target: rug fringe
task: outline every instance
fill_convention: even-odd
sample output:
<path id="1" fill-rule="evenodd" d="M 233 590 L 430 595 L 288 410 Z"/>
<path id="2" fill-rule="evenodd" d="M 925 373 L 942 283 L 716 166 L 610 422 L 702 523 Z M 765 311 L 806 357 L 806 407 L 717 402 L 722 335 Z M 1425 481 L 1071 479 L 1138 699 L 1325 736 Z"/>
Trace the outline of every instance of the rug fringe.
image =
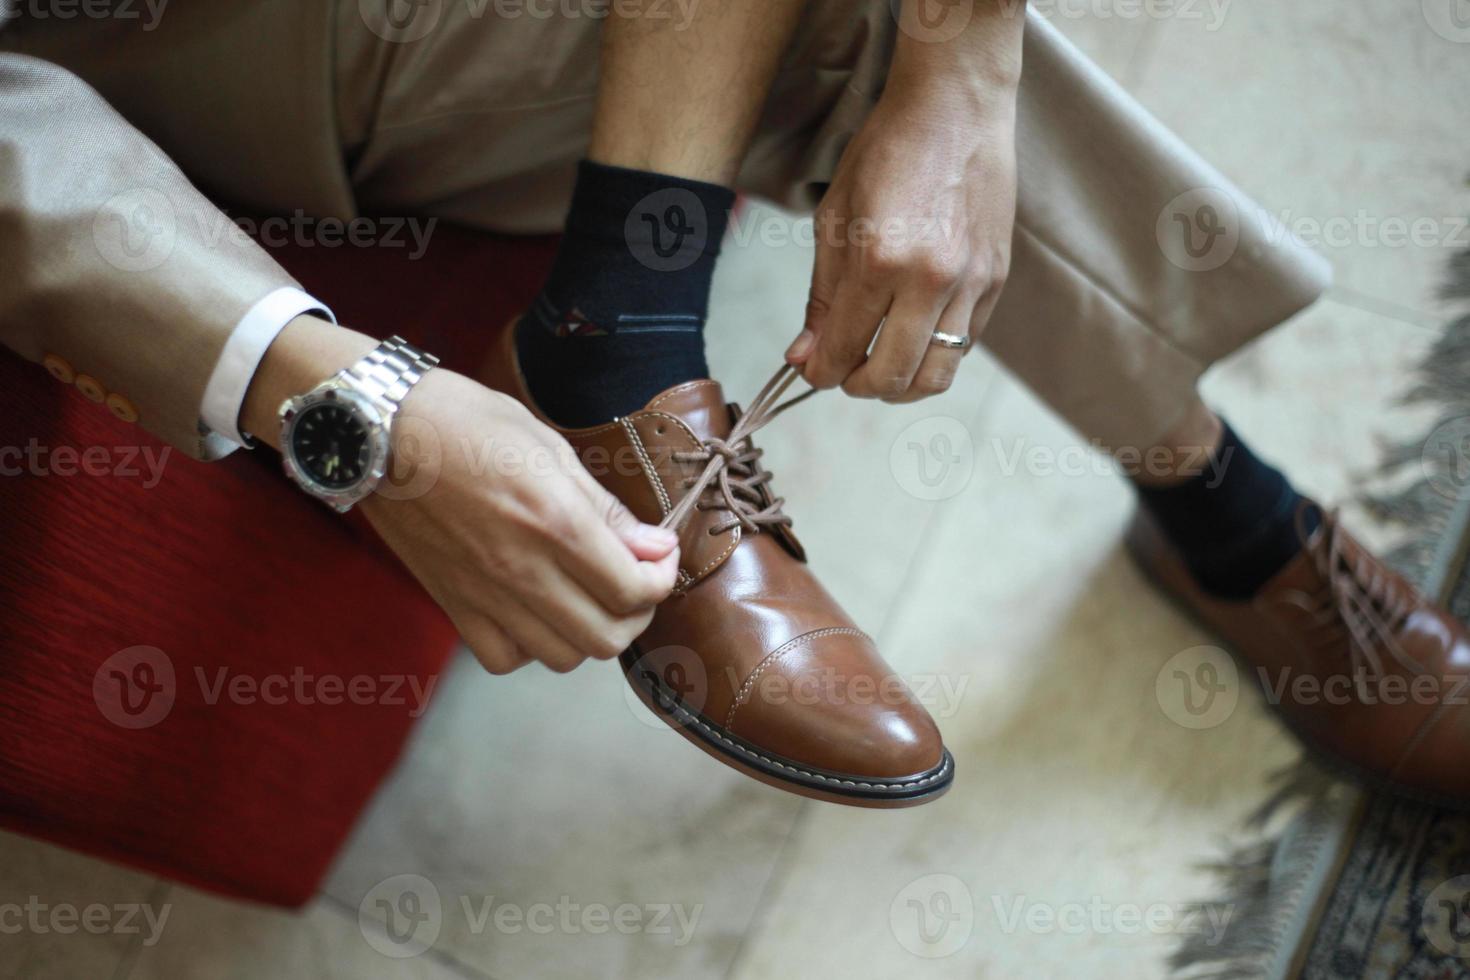
<path id="1" fill-rule="evenodd" d="M 1315 867 L 1323 832 L 1338 810 L 1331 803 L 1337 781 L 1304 759 L 1271 775 L 1272 795 L 1246 820 L 1246 829 L 1266 836 L 1234 847 L 1222 860 L 1202 865 L 1219 877 L 1223 894 L 1200 905 L 1217 921 L 1228 922 L 1222 937 L 1187 936 L 1168 962 L 1171 974 L 1193 980 L 1257 980 L 1277 954 L 1305 886 Z M 1280 831 L 1282 821 L 1290 821 L 1291 827 Z"/>
<path id="2" fill-rule="evenodd" d="M 1168 962 L 1172 975 L 1191 980 L 1259 980 L 1283 954 L 1282 945 L 1294 923 L 1306 924 L 1299 914 L 1305 888 L 1312 879 L 1321 846 L 1342 816 L 1335 790 L 1351 791 L 1305 759 L 1272 775 L 1273 793 L 1247 821 L 1246 830 L 1268 836 L 1235 847 L 1222 861 L 1208 866 L 1219 873 L 1224 896 L 1204 905 L 1216 915 L 1230 914 L 1224 938 L 1211 946 L 1203 936 L 1187 936 Z M 1428 459 L 1424 440 L 1383 445 L 1379 475 L 1387 479 L 1418 466 L 1418 476 L 1404 489 L 1363 495 L 1362 503 L 1375 518 L 1418 531 L 1384 558 L 1413 581 L 1423 584 L 1434 564 L 1457 501 L 1434 486 L 1430 469 L 1465 464 L 1465 460 Z M 1400 399 L 1406 405 L 1429 404 L 1441 410 L 1435 427 L 1470 416 L 1470 313 L 1451 321 L 1416 370 L 1417 383 Z M 1447 301 L 1470 300 L 1470 250 L 1453 256 L 1441 297 Z M 1452 613 L 1464 617 L 1470 614 L 1470 582 L 1451 583 L 1446 601 Z M 1285 819 L 1286 825 L 1273 835 L 1267 830 Z"/>

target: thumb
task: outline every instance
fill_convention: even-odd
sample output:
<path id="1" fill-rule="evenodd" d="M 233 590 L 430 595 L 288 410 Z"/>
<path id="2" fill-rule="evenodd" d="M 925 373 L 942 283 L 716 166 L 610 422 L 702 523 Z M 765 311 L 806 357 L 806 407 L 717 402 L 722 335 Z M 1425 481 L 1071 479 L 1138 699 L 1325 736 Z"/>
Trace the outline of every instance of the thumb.
<path id="1" fill-rule="evenodd" d="M 579 482 L 597 512 L 602 515 L 605 523 L 639 560 L 657 562 L 669 556 L 678 548 L 678 535 L 672 530 L 640 521 L 629 508 L 586 473 Z"/>

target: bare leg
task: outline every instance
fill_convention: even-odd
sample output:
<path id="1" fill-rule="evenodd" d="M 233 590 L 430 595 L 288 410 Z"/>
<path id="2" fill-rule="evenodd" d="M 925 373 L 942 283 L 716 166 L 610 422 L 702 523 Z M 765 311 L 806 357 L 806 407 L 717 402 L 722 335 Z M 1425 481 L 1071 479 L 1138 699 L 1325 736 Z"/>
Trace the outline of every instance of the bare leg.
<path id="1" fill-rule="evenodd" d="M 688 20 L 614 14 L 603 25 L 600 77 L 589 157 L 579 165 L 561 248 L 543 291 L 516 329 L 518 357 L 532 398 L 548 417 L 569 429 L 597 425 L 641 408 L 659 392 L 708 375 L 702 337 L 714 267 L 734 197 L 732 187 L 806 0 L 778 0 L 767 4 L 705 3 L 694 6 Z"/>
<path id="2" fill-rule="evenodd" d="M 1212 455 L 1220 444 L 1223 436 L 1223 422 L 1197 395 L 1178 423 L 1153 446 L 1144 448 L 1136 465 L 1129 459 L 1119 457 L 1135 483 L 1145 487 L 1163 487 L 1180 483 L 1204 474 L 1209 468 Z"/>
<path id="3" fill-rule="evenodd" d="M 727 185 L 735 180 L 783 54 L 793 35 L 806 0 L 768 0 L 759 4 L 718 2 L 696 4 L 689 20 L 613 15 L 604 23 L 598 98 L 589 157 L 597 162 Z"/>

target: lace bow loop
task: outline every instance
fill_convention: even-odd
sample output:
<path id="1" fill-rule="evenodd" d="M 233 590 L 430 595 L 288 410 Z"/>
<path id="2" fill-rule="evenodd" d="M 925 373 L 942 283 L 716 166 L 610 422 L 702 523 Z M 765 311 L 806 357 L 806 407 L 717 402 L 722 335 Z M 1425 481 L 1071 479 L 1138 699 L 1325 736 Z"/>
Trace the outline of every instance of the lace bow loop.
<path id="1" fill-rule="evenodd" d="M 1381 653 L 1386 651 L 1397 664 L 1413 675 L 1425 673 L 1426 668 L 1412 658 L 1397 639 L 1398 628 L 1415 603 L 1415 598 L 1396 585 L 1390 575 L 1362 553 L 1351 553 L 1335 511 L 1323 513 L 1317 541 L 1308 545 L 1316 570 L 1326 586 L 1322 601 L 1311 603 L 1322 611 L 1322 625 L 1333 625 L 1345 632 L 1351 661 L 1355 670 L 1367 669 L 1373 676 L 1383 676 L 1385 665 Z M 1305 507 L 1297 515 L 1298 531 L 1305 543 Z"/>
<path id="2" fill-rule="evenodd" d="M 787 410 L 816 393 L 816 388 L 782 401 L 783 395 L 799 375 L 793 366 L 783 365 L 762 388 L 747 410 L 739 413 L 727 437 L 704 439 L 700 450 L 673 454 L 678 462 L 704 462 L 704 467 L 698 476 L 687 482 L 687 492 L 663 519 L 661 526 L 681 531 L 696 510 L 713 508 L 702 504 L 706 491 L 714 487 L 720 499 L 717 509 L 730 511 L 731 521 L 710 530 L 716 534 L 737 525 L 753 533 L 763 525 L 790 525 L 790 519 L 781 510 L 785 500 L 770 495 L 767 485 L 772 475 L 759 464 L 762 451 L 752 447 L 749 441 L 752 435 Z"/>

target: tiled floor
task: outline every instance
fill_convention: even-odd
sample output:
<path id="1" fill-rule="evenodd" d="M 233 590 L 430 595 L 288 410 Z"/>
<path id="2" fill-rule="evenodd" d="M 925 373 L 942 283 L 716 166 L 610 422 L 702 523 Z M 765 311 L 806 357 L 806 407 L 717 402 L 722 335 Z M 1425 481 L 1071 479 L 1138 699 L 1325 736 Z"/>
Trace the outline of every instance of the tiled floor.
<path id="1" fill-rule="evenodd" d="M 15 837 L 0 838 L 0 902 L 142 903 L 169 914 L 159 935 L 0 934 L 0 976 L 153 980 L 324 977 L 498 978 L 1037 977 L 1161 977 L 1184 904 L 1211 892 L 1197 867 L 1262 796 L 1264 775 L 1295 757 L 1294 749 L 1247 695 L 1219 726 L 1193 731 L 1169 720 L 1155 687 L 1166 661 L 1210 640 L 1148 591 L 1117 549 L 1130 499 L 1117 478 L 1088 466 L 1011 465 L 1075 446 L 1077 439 L 1001 372 L 977 357 L 961 385 L 939 400 L 899 410 L 824 396 L 762 440 L 818 571 L 902 670 L 923 686 L 962 768 L 956 788 L 938 804 L 893 815 L 809 804 L 761 787 L 705 760 L 628 699 L 614 670 L 585 669 L 565 678 L 530 669 L 503 681 L 460 662 L 396 776 L 368 813 L 319 900 L 300 916 L 243 907 Z M 1344 4 L 1318 0 L 1155 4 L 1047 3 L 1035 3 L 1171 125 L 1301 234 L 1318 232 L 1339 276 L 1329 299 L 1213 372 L 1205 389 L 1249 439 L 1325 500 L 1343 500 L 1372 468 L 1378 437 L 1417 432 L 1425 419 L 1394 401 L 1444 313 L 1434 289 L 1469 212 L 1470 36 L 1437 0 Z M 712 360 L 734 396 L 753 391 L 773 364 L 803 299 L 811 257 L 798 247 L 729 249 L 717 288 Z M 382 956 L 380 899 L 409 888 L 442 903 L 435 943 L 419 957 Z M 906 449 L 938 433 L 952 437 L 960 468 L 945 500 L 925 500 Z M 537 902 L 549 905 L 550 931 L 497 915 L 503 906 L 529 914 Z M 1419 219 L 1433 245 L 1398 245 L 1392 223 Z M 581 915 L 636 906 L 622 931 Z"/>

